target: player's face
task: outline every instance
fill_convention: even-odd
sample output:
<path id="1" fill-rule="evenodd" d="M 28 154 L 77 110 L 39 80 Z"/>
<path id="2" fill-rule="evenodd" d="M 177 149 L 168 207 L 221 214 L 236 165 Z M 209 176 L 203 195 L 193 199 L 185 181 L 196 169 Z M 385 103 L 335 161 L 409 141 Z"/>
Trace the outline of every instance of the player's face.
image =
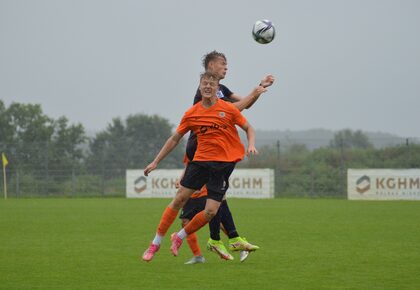
<path id="1" fill-rule="evenodd" d="M 204 98 L 210 98 L 217 95 L 216 94 L 216 93 L 219 86 L 219 82 L 213 78 L 202 78 L 200 82 L 200 91 L 203 99 Z"/>
<path id="2" fill-rule="evenodd" d="M 227 71 L 227 61 L 222 57 L 217 57 L 216 59 L 208 63 L 208 70 L 218 75 L 219 79 L 224 79 L 226 75 Z"/>

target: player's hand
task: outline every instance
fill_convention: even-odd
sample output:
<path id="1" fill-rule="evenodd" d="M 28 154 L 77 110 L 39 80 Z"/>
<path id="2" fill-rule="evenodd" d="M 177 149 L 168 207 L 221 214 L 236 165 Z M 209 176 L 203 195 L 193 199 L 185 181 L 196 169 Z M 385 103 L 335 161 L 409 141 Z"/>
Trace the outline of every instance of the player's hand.
<path id="1" fill-rule="evenodd" d="M 248 156 L 253 155 L 257 155 L 258 153 L 257 148 L 256 150 L 255 146 L 248 146 L 247 153 Z"/>
<path id="2" fill-rule="evenodd" d="M 178 189 L 180 188 L 180 180 L 177 179 L 175 183 L 175 188 Z"/>
<path id="3" fill-rule="evenodd" d="M 153 162 L 149 164 L 144 170 L 144 175 L 146 176 L 157 167 L 157 163 L 155 162 Z"/>
<path id="4" fill-rule="evenodd" d="M 261 86 L 265 88 L 271 86 L 274 82 L 274 76 L 270 74 L 271 75 L 267 75 L 260 83 L 260 87 Z"/>
<path id="5" fill-rule="evenodd" d="M 262 86 L 260 86 L 256 87 L 253 91 L 253 95 L 255 96 L 259 96 L 263 93 L 267 91 L 267 89 L 266 88 Z"/>

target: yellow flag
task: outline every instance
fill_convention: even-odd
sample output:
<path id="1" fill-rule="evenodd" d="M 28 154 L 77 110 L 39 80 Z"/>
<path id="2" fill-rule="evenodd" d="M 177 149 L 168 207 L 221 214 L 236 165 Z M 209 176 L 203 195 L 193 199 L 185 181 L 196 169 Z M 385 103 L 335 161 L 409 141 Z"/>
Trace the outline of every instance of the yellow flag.
<path id="1" fill-rule="evenodd" d="M 8 165 L 8 161 L 4 152 L 2 154 L 2 159 L 3 167 L 6 167 Z"/>

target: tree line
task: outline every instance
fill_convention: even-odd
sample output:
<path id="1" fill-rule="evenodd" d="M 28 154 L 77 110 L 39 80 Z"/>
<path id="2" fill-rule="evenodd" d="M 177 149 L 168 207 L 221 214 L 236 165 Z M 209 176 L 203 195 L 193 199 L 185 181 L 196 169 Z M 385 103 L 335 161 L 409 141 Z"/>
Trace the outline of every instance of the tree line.
<path id="1" fill-rule="evenodd" d="M 52 192 L 59 191 L 63 183 L 74 177 L 75 173 L 79 176 L 83 175 L 100 176 L 102 180 L 125 177 L 125 169 L 134 168 L 143 168 L 152 160 L 166 140 L 171 135 L 173 127 L 167 119 L 155 115 L 151 116 L 142 114 L 130 115 L 126 119 L 114 118 L 105 129 L 95 134 L 95 136 L 88 137 L 82 124 L 70 124 L 66 116 L 55 119 L 45 114 L 39 104 L 30 104 L 12 103 L 8 108 L 0 99 L 0 151 L 5 153 L 9 162 L 7 169 L 11 174 L 18 172 L 20 183 L 32 186 L 41 184 L 41 188 L 46 188 L 45 183 L 49 184 L 48 191 Z M 183 159 L 182 144 L 161 163 L 163 168 L 179 168 Z"/>
<path id="2" fill-rule="evenodd" d="M 12 103 L 8 108 L 0 99 L 0 151 L 5 153 L 9 161 L 7 168 L 11 185 L 18 192 L 45 191 L 49 193 L 75 192 L 88 194 L 98 190 L 103 193 L 107 190 L 119 195 L 124 194 L 125 173 L 126 169 L 142 169 L 152 160 L 166 140 L 171 135 L 174 128 L 167 119 L 154 115 L 137 114 L 128 116 L 124 119 L 116 118 L 112 119 L 105 129 L 92 136 L 87 136 L 83 124 L 70 124 L 66 117 L 53 118 L 43 113 L 41 106 L 37 104 Z M 327 146 L 312 150 L 301 144 L 281 146 L 279 142 L 259 148 L 260 155 L 239 163 L 238 167 L 259 168 L 274 168 L 276 173 L 276 192 L 280 195 L 340 195 L 345 191 L 346 168 L 412 168 L 420 166 L 420 150 L 419 145 L 412 144 L 376 149 L 362 130 L 354 131 L 346 129 L 337 132 Z M 181 144 L 161 163 L 160 168 L 181 168 L 185 144 Z"/>

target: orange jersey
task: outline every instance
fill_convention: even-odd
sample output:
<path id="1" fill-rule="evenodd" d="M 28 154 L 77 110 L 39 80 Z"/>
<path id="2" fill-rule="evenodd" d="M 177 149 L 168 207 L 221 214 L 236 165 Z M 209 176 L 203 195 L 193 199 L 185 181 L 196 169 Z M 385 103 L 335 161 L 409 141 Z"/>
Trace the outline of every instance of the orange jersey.
<path id="1" fill-rule="evenodd" d="M 184 115 L 176 131 L 182 135 L 191 130 L 197 135 L 198 144 L 193 161 L 210 161 L 233 162 L 237 162 L 243 159 L 245 152 L 244 146 L 241 142 L 235 125 L 243 126 L 247 121 L 245 117 L 241 114 L 239 110 L 230 103 L 217 99 L 215 104 L 208 108 L 203 107 L 201 101 L 190 108 Z"/>

